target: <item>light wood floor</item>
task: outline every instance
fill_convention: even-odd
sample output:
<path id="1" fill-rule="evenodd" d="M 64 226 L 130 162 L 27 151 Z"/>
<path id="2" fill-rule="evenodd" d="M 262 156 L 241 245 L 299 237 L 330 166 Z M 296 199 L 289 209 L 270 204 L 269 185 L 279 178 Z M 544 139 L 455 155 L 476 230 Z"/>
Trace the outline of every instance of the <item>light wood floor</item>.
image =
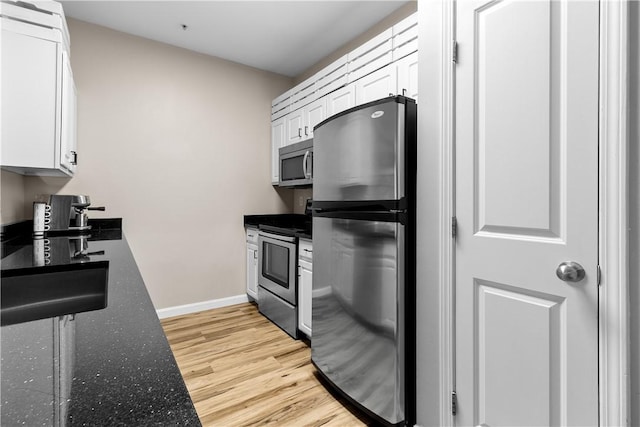
<path id="1" fill-rule="evenodd" d="M 248 303 L 161 320 L 162 324 L 203 426 L 243 426 L 247 425 L 310 426 L 364 426 L 372 423 L 349 406 L 342 398 L 327 391 L 318 378 L 310 359 L 310 347 L 301 340 L 294 340 L 259 313 L 255 305 Z"/>

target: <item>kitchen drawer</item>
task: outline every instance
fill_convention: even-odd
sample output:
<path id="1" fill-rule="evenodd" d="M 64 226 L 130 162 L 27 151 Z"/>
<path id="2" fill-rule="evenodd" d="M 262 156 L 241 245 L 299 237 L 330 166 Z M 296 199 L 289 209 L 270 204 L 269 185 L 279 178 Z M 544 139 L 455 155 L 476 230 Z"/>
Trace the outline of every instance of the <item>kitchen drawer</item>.
<path id="1" fill-rule="evenodd" d="M 298 249 L 299 253 L 299 257 L 302 258 L 306 259 L 310 261 L 312 260 L 313 253 L 312 250 L 312 241 L 307 239 L 299 239 L 299 244 Z"/>
<path id="2" fill-rule="evenodd" d="M 246 230 L 246 241 L 249 243 L 253 243 L 257 245 L 258 241 L 258 229 L 253 227 L 247 227 Z"/>

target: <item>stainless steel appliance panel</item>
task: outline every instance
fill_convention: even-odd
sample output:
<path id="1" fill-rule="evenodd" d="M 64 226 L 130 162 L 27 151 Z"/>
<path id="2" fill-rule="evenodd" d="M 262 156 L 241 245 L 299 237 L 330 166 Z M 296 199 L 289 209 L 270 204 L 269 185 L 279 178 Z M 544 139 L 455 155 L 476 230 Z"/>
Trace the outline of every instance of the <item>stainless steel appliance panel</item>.
<path id="1" fill-rule="evenodd" d="M 319 217 L 313 217 L 314 268 L 313 281 L 312 319 L 313 328 L 312 359 L 317 368 L 339 388 L 357 402 L 392 424 L 405 420 L 405 380 L 404 267 L 405 227 L 399 223 Z"/>
<path id="2" fill-rule="evenodd" d="M 313 140 L 307 140 L 299 143 L 289 145 L 279 149 L 279 186 L 288 187 L 307 187 L 311 185 L 313 181 Z"/>
<path id="3" fill-rule="evenodd" d="M 403 176 L 404 160 L 405 105 L 392 100 L 372 105 L 340 115 L 321 124 L 314 131 L 314 154 L 316 167 L 314 171 L 313 194 L 314 200 L 323 201 L 333 201 L 396 200 L 405 196 Z"/>
<path id="4" fill-rule="evenodd" d="M 260 231 L 258 241 L 259 248 L 258 271 L 258 284 L 293 305 L 296 305 L 296 273 L 297 251 L 296 239 L 293 237 L 274 235 Z"/>
<path id="5" fill-rule="evenodd" d="M 297 312 L 297 307 L 279 298 L 260 286 L 258 286 L 259 311 L 291 336 L 297 339 L 298 335 L 297 328 L 297 321 L 298 317 Z"/>

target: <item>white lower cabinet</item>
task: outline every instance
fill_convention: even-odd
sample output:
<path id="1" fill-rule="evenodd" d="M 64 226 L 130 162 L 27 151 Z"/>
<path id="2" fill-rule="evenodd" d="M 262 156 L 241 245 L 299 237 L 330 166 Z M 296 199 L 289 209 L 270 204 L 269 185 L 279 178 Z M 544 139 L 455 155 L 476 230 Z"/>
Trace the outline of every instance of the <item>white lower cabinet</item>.
<path id="1" fill-rule="evenodd" d="M 258 229 L 250 227 L 246 229 L 246 256 L 247 254 L 246 263 L 246 289 L 247 295 L 257 302 L 258 300 Z"/>
<path id="2" fill-rule="evenodd" d="M 311 337 L 312 333 L 311 320 L 312 322 L 312 241 L 305 239 L 300 239 L 299 243 L 298 272 L 298 329 L 309 337 Z"/>

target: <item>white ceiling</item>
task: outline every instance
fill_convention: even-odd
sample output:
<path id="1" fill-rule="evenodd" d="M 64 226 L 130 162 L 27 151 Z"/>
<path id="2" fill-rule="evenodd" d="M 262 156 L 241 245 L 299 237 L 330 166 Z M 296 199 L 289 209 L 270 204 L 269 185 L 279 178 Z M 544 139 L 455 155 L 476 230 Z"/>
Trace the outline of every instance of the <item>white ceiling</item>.
<path id="1" fill-rule="evenodd" d="M 90 1 L 62 0 L 66 16 L 125 32 L 292 77 L 297 76 L 317 62 L 367 30 L 407 2 L 403 0 L 351 1 L 332 0 L 318 1 L 218 1 Z"/>

